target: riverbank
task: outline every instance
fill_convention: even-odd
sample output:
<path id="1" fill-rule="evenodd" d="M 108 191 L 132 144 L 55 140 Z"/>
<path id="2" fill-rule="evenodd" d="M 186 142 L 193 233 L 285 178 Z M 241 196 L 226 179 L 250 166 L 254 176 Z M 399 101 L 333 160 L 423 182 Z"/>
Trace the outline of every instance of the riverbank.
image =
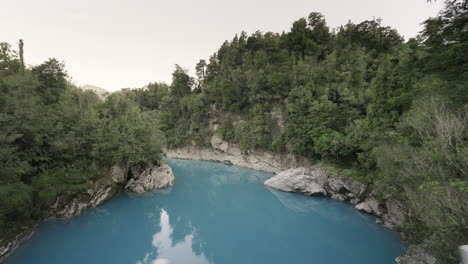
<path id="1" fill-rule="evenodd" d="M 313 163 L 305 158 L 290 154 L 279 154 L 262 151 L 256 151 L 242 152 L 240 148 L 234 144 L 221 140 L 216 134 L 210 140 L 211 148 L 202 148 L 195 146 L 190 146 L 174 149 L 164 149 L 165 154 L 169 157 L 183 159 L 222 162 L 253 169 L 276 173 L 276 177 L 282 177 L 283 185 L 293 180 L 296 187 L 283 190 L 312 195 L 309 191 L 311 182 L 322 189 L 317 194 L 325 195 L 333 199 L 353 204 L 357 210 L 364 211 L 377 217 L 376 222 L 400 233 L 403 242 L 406 236 L 402 229 L 408 218 L 408 212 L 403 203 L 379 193 L 371 186 L 350 178 L 344 177 L 326 169 L 319 163 Z M 408 245 L 407 252 L 396 259 L 397 264 L 437 264 L 436 258 L 426 252 L 423 245 Z"/>
<path id="2" fill-rule="evenodd" d="M 124 190 L 139 194 L 156 189 L 164 188 L 172 186 L 175 178 L 170 167 L 166 164 L 159 166 L 153 165 L 128 167 L 127 165 L 117 164 L 112 166 L 107 175 L 89 185 L 93 187 L 83 192 L 75 193 L 73 198 L 66 196 L 59 196 L 51 207 L 43 213 L 41 219 L 24 226 L 16 234 L 0 240 L 0 263 L 6 260 L 15 250 L 32 237 L 40 224 L 49 220 L 60 219 L 62 220 L 71 218 L 79 215 L 89 208 L 93 208 L 116 196 Z"/>

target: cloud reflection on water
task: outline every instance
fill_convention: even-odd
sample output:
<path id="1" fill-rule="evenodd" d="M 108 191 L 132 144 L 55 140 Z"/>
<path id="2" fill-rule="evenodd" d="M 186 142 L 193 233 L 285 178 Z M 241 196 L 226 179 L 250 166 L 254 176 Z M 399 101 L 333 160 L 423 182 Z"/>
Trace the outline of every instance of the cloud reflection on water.
<path id="1" fill-rule="evenodd" d="M 181 263 L 202 264 L 208 264 L 210 263 L 204 254 L 197 255 L 192 248 L 195 230 L 185 236 L 183 240 L 177 243 L 173 244 L 173 229 L 170 225 L 169 216 L 167 212 L 162 208 L 160 216 L 160 221 L 161 231 L 157 233 L 153 236 L 152 245 L 155 249 L 155 251 L 149 252 L 145 255 L 144 259 L 137 262 L 137 264 L 177 264 Z"/>

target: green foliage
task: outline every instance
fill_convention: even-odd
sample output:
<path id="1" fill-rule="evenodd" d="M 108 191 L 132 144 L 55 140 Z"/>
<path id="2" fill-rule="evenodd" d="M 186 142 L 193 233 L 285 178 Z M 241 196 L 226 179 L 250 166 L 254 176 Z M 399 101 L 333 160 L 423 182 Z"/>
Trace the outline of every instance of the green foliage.
<path id="1" fill-rule="evenodd" d="M 164 143 L 163 136 L 154 122 L 154 113 L 141 111 L 134 94 L 124 92 L 111 96 L 106 102 L 102 102 L 93 92 L 79 90 L 67 81 L 64 66 L 55 59 L 51 59 L 31 69 L 23 69 L 21 60 L 8 44 L 0 43 L 0 50 L 0 236 L 12 234 L 23 224 L 35 219 L 40 219 L 43 211 L 53 204 L 58 197 L 70 198 L 85 191 L 114 164 L 158 163 L 162 160 L 161 151 Z M 163 84 L 157 90 L 154 83 L 151 88 L 154 93 L 151 102 L 139 101 L 148 105 L 152 103 L 157 106 L 167 92 Z"/>
<path id="2" fill-rule="evenodd" d="M 179 65 L 176 65 L 176 68 L 172 75 L 172 79 L 171 94 L 174 96 L 178 97 L 182 97 L 189 94 L 191 90 L 193 82 L 192 78 L 187 74 L 186 70 L 182 69 Z"/>
<path id="3" fill-rule="evenodd" d="M 446 1 L 446 6 L 438 16 L 425 21 L 422 35 L 405 43 L 396 30 L 382 25 L 380 18 L 355 24 L 351 22 L 331 32 L 323 16 L 315 12 L 294 22 L 290 31 L 281 34 L 256 32 L 249 36 L 244 32 L 225 42 L 207 61 L 201 60 L 196 67 L 197 80 L 191 92 L 190 79 L 180 67 L 176 67 L 169 93 L 158 100 L 157 107 L 142 106 L 156 110 L 157 123 L 167 139 L 167 147 L 178 147 L 196 144 L 207 145 L 211 137 L 210 128 L 218 127 L 215 132 L 224 140 L 236 144 L 245 152 L 258 149 L 284 153 L 293 153 L 310 158 L 324 161 L 340 173 L 374 185 L 388 195 L 408 202 L 412 215 L 405 229 L 409 240 L 421 242 L 430 237 L 434 251 L 446 262 L 455 262 L 455 243 L 466 243 L 459 234 L 466 233 L 466 189 L 466 133 L 460 131 L 460 113 L 467 104 L 467 82 L 466 3 L 458 1 Z M 435 109 L 423 108 L 420 102 L 429 103 L 427 95 L 448 100 L 431 106 Z M 140 96 L 151 96 L 152 92 L 147 91 Z M 444 124 L 436 123 L 446 119 Z"/>
<path id="4" fill-rule="evenodd" d="M 406 134 L 410 129 L 415 136 L 412 145 L 402 145 L 402 135 L 397 132 L 394 136 L 393 145 L 381 148 L 377 153 L 377 163 L 383 177 L 383 181 L 394 190 L 396 194 L 400 193 L 407 197 L 407 203 L 413 213 L 432 232 L 427 235 L 439 238 L 430 240 L 430 246 L 444 261 L 456 263 L 456 256 L 453 250 L 459 245 L 468 243 L 467 237 L 463 235 L 468 233 L 467 225 L 468 213 L 468 160 L 466 152 L 468 133 L 467 125 L 468 121 L 468 113 L 464 111 L 454 111 L 445 100 L 435 98 L 423 98 L 405 115 L 404 119 L 399 125 L 399 130 Z"/>
<path id="5" fill-rule="evenodd" d="M 348 45 L 349 43 L 363 47 L 364 47 L 370 52 L 376 54 L 387 51 L 403 42 L 403 38 L 398 34 L 396 30 L 389 27 L 381 26 L 381 19 L 365 20 L 357 25 L 350 22 L 346 25 L 340 28 L 337 38 L 337 42 L 341 45 Z"/>
<path id="6" fill-rule="evenodd" d="M 96 176 L 96 171 L 88 171 L 88 168 L 84 169 L 72 168 L 60 168 L 46 171 L 34 178 L 32 185 L 35 197 L 35 206 L 41 209 L 48 209 L 56 200 L 60 196 L 68 197 L 66 196 L 72 196 L 85 190 L 91 186 L 89 180 Z"/>
<path id="7" fill-rule="evenodd" d="M 235 132 L 233 122 L 231 118 L 227 118 L 227 119 L 223 121 L 222 125 L 220 126 L 219 131 L 221 138 L 222 139 L 226 141 L 233 141 L 235 137 Z"/>
<path id="8" fill-rule="evenodd" d="M 107 154 L 102 158 L 106 164 L 111 165 L 119 162 L 123 162 L 128 164 L 149 163 L 159 162 L 162 158 L 161 151 L 163 144 L 163 136 L 153 119 L 151 112 L 142 112 L 136 102 L 131 95 L 125 93 L 114 93 L 105 101 L 103 110 L 104 120 L 104 124 L 100 127 L 98 136 L 97 149 L 95 154 L 97 158 L 102 152 Z"/>
<path id="9" fill-rule="evenodd" d="M 424 28 L 422 32 L 422 37 L 424 37 L 424 43 L 430 54 L 424 59 L 424 72 L 428 74 L 434 74 L 448 83 L 445 89 L 446 94 L 453 102 L 459 106 L 463 106 L 468 100 L 467 86 L 468 78 L 467 70 L 468 68 L 468 37 L 466 31 L 466 26 L 468 23 L 468 6 L 465 0 L 455 0 L 451 1 L 446 1 L 444 9 L 435 17 L 427 19 L 423 24 Z"/>
<path id="10" fill-rule="evenodd" d="M 9 184 L 0 186 L 0 225 L 7 219 L 21 220 L 30 216 L 33 204 L 32 195 L 32 187 L 21 182 L 16 182 Z"/>
<path id="11" fill-rule="evenodd" d="M 343 175 L 361 180 L 406 203 L 411 213 L 404 229 L 410 242 L 418 243 L 429 239 L 432 252 L 436 253 L 442 262 L 456 263 L 455 246 L 466 244 L 468 172 L 467 121 L 467 67 L 468 49 L 466 27 L 468 15 L 466 1 L 448 1 L 439 15 L 424 21 L 422 35 L 405 43 L 396 30 L 382 25 L 380 19 L 367 20 L 357 24 L 351 22 L 331 32 L 322 14 L 314 12 L 294 22 L 289 32 L 277 33 L 257 31 L 249 36 L 244 32 L 225 42 L 207 61 L 201 59 L 196 66 L 196 79 L 189 76 L 186 70 L 176 64 L 171 84 L 151 83 L 144 89 L 123 91 L 112 95 L 103 103 L 92 93 L 78 90 L 68 83 L 63 65 L 54 59 L 23 72 L 20 59 L 7 43 L 0 44 L 0 225 L 7 226 L 15 219 L 27 219 L 38 214 L 59 196 L 70 197 L 82 191 L 95 175 L 117 162 L 132 164 L 161 161 L 161 147 L 209 146 L 214 132 L 224 140 L 236 144 L 245 152 L 256 149 L 284 153 L 292 153 L 325 162 L 329 168 Z"/>

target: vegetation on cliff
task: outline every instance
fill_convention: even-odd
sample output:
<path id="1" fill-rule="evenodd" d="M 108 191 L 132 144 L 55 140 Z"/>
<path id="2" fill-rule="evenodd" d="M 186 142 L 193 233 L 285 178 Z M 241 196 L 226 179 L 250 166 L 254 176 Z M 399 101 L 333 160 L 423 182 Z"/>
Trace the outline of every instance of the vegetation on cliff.
<path id="1" fill-rule="evenodd" d="M 249 35 L 244 32 L 225 42 L 208 61 L 200 60 L 195 69 L 196 77 L 191 78 L 185 70 L 176 65 L 171 86 L 158 83 L 149 84 L 147 89 L 128 91 L 135 96 L 142 108 L 154 113 L 158 127 L 164 132 L 169 148 L 194 144 L 207 146 L 213 132 L 210 126 L 218 125 L 217 131 L 224 140 L 237 144 L 246 152 L 257 149 L 275 152 L 287 152 L 330 163 L 345 174 L 373 184 L 384 193 L 405 202 L 409 210 L 411 220 L 404 229 L 410 242 L 419 243 L 427 240 L 442 262 L 456 263 L 457 245 L 468 243 L 468 192 L 467 125 L 468 81 L 467 68 L 468 48 L 466 27 L 468 17 L 466 1 L 448 1 L 438 16 L 423 22 L 424 29 L 418 37 L 405 41 L 396 30 L 383 25 L 378 18 L 356 24 L 351 22 L 331 31 L 321 13 L 313 13 L 294 22 L 290 31 L 281 33 L 259 32 Z"/>
<path id="2" fill-rule="evenodd" d="M 0 234 L 0 238 L 16 232 L 16 228 L 41 218 L 43 214 L 56 200 L 60 196 L 72 196 L 89 188 L 90 183 L 106 174 L 112 165 L 116 163 L 129 165 L 148 162 L 156 162 L 161 161 L 162 135 L 149 112 L 141 111 L 139 105 L 130 97 L 120 94 L 111 95 L 105 102 L 101 101 L 95 93 L 78 89 L 67 81 L 67 75 L 62 64 L 55 59 L 50 59 L 42 64 L 29 69 L 25 69 L 21 48 L 19 56 L 7 43 L 0 43 Z"/>
<path id="3" fill-rule="evenodd" d="M 93 92 L 80 90 L 67 82 L 63 65 L 54 59 L 29 69 L 24 67 L 23 42 L 18 56 L 5 42 L 0 45 L 0 230 L 4 231 L 38 217 L 59 195 L 72 194 L 85 188 L 92 179 L 117 162 L 133 164 L 159 160 L 163 143 L 172 148 L 190 145 L 208 146 L 215 125 L 223 140 L 238 144 L 246 152 L 258 149 L 280 153 L 292 153 L 331 164 L 344 174 L 372 184 L 384 194 L 405 203 L 409 211 L 410 221 L 403 229 L 410 243 L 426 242 L 442 263 L 457 263 L 457 246 L 468 243 L 468 119 L 468 48 L 467 35 L 468 13 L 466 0 L 449 0 L 438 16 L 423 21 L 424 29 L 419 36 L 405 41 L 394 28 L 383 26 L 379 19 L 347 24 L 335 29 L 329 28 L 323 15 L 315 12 L 294 22 L 289 32 L 277 33 L 267 32 L 241 33 L 225 43 L 206 61 L 201 59 L 195 69 L 196 77 L 189 76 L 186 70 L 176 65 L 171 85 L 151 82 L 145 89 L 127 90 L 112 94 L 103 103 Z"/>

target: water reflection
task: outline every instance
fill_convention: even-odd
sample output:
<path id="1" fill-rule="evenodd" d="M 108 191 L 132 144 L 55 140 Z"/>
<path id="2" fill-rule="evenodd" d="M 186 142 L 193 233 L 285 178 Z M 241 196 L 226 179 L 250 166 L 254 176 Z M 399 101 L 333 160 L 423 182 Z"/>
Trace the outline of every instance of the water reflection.
<path id="1" fill-rule="evenodd" d="M 338 224 L 346 223 L 349 227 L 349 223 L 353 223 L 357 221 L 356 214 L 361 218 L 360 224 L 364 224 L 368 225 L 368 228 L 380 228 L 372 222 L 374 221 L 369 221 L 369 216 L 363 213 L 353 209 L 353 207 L 348 204 L 344 204 L 325 197 L 310 197 L 303 195 L 299 195 L 295 193 L 287 192 L 282 191 L 267 187 L 270 192 L 275 195 L 278 199 L 285 207 L 294 212 L 303 213 L 312 213 L 323 218 L 327 221 L 331 221 Z"/>
<path id="2" fill-rule="evenodd" d="M 195 230 L 193 230 L 181 240 L 175 243 L 173 236 L 174 230 L 170 225 L 169 216 L 166 210 L 162 209 L 160 215 L 160 224 L 161 230 L 152 237 L 152 245 L 156 250 L 147 253 L 143 259 L 137 262 L 137 264 L 176 264 L 181 263 L 204 264 L 210 263 L 204 254 L 205 253 L 196 254 L 192 248 Z"/>
<path id="3" fill-rule="evenodd" d="M 68 221 L 52 221 L 42 226 L 31 240 L 22 247 L 8 260 L 7 264 L 77 264 L 90 263 L 135 264 L 209 264 L 306 263 L 333 264 L 338 263 L 356 264 L 393 263 L 396 256 L 402 253 L 404 249 L 397 234 L 375 224 L 375 218 L 358 212 L 350 205 L 324 198 L 310 197 L 267 189 L 262 182 L 272 174 L 216 163 L 167 159 L 168 164 L 172 167 L 177 179 L 172 190 L 163 190 L 140 195 L 130 195 L 124 194 L 109 201 L 104 204 Z"/>

